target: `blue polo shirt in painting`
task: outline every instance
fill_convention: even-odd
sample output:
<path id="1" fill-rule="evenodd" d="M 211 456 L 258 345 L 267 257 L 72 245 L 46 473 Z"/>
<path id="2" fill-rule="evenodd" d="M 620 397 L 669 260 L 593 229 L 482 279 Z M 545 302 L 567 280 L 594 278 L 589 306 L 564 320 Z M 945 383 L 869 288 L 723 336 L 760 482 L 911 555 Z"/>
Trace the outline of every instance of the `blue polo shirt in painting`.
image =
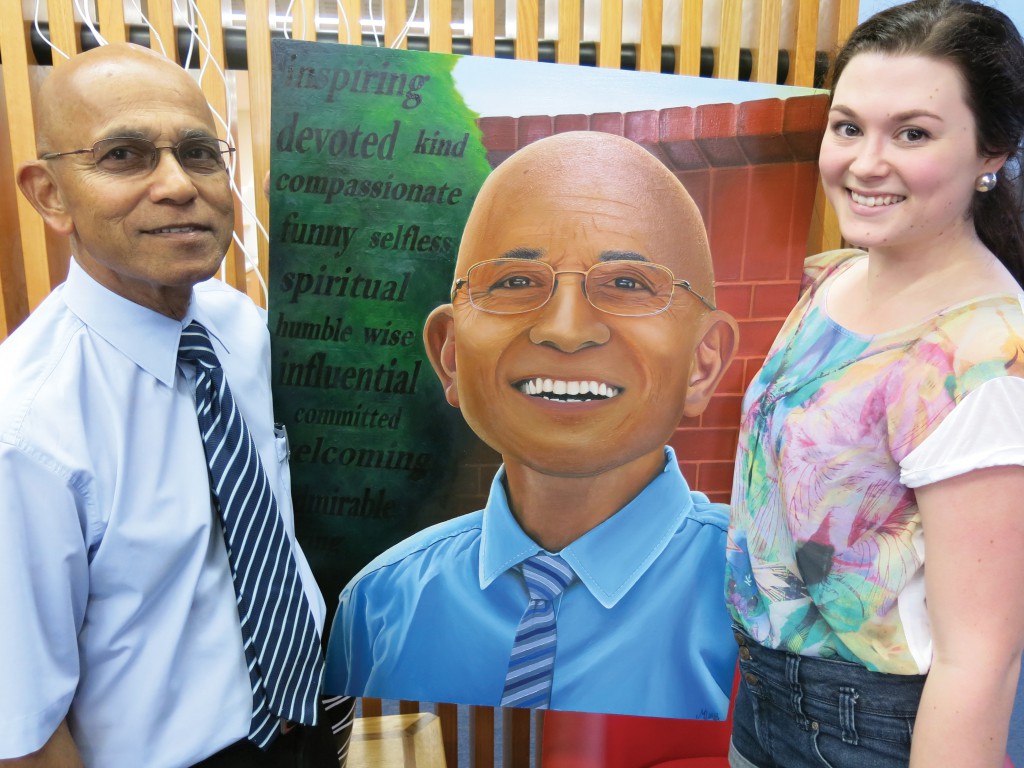
<path id="1" fill-rule="evenodd" d="M 721 591 L 728 509 L 689 489 L 670 448 L 665 448 L 665 469 L 626 507 L 559 552 L 578 577 L 556 601 L 557 645 L 551 700 L 551 709 L 694 719 L 724 719 L 737 655 Z M 522 531 L 510 511 L 503 485 L 504 470 L 500 468 L 492 483 L 486 509 L 426 528 L 374 559 L 343 589 L 329 644 L 325 688 L 328 693 L 386 698 L 498 706 L 516 630 L 529 598 L 517 564 L 543 550 Z"/>

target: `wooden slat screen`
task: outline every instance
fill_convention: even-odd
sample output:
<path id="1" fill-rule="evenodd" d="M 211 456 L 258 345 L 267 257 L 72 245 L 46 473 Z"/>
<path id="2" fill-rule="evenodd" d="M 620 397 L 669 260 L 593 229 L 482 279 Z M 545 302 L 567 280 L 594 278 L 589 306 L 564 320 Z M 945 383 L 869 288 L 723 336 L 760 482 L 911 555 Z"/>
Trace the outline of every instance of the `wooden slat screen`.
<path id="1" fill-rule="evenodd" d="M 11 161 L 0 173 L 0 204 L 18 212 L 0 253 L 0 339 L 7 335 L 64 275 L 68 246 L 45 234 L 40 220 L 15 190 L 15 169 L 19 161 L 35 154 L 31 107 L 34 82 L 29 68 L 36 60 L 30 45 L 32 19 L 23 18 L 20 0 L 1 0 L 0 51 L 3 60 L 4 102 L 9 131 L 6 141 Z M 759 20 L 751 53 L 754 65 L 751 80 L 774 82 L 778 68 L 783 0 L 675 0 L 681 4 L 680 42 L 675 48 L 675 70 L 681 74 L 698 74 L 701 66 L 704 2 L 711 4 L 722 22 L 713 69 L 716 77 L 738 78 L 744 13 L 757 4 Z M 269 168 L 270 0 L 244 0 L 250 122 L 245 127 L 253 155 L 246 160 L 258 190 Z M 831 49 L 856 24 L 858 0 L 836 0 L 835 27 L 827 41 L 818 42 L 819 1 L 791 0 L 796 3 L 794 39 L 787 82 L 804 86 L 813 82 L 817 51 Z M 662 68 L 664 0 L 640 0 L 641 27 L 636 67 L 647 72 Z M 595 41 L 598 65 L 620 67 L 623 53 L 623 0 L 595 0 L 600 14 L 600 39 Z M 82 19 L 77 18 L 73 0 L 40 0 L 53 44 L 70 53 L 80 49 Z M 558 5 L 558 38 L 554 41 L 556 61 L 571 64 L 579 63 L 582 25 L 580 0 L 562 0 Z M 508 0 L 515 3 L 516 24 L 514 46 L 516 59 L 538 59 L 540 0 Z M 146 6 L 151 32 L 150 43 L 180 61 L 173 5 L 169 0 L 152 0 Z M 495 56 L 495 0 L 464 0 L 472 6 L 473 31 L 470 50 L 476 55 Z M 429 50 L 452 51 L 452 0 L 428 0 Z M 127 40 L 126 9 L 136 7 L 127 0 L 93 0 L 102 35 L 109 41 Z M 199 47 L 193 55 L 226 67 L 219 0 L 200 0 L 199 5 L 209 36 L 209 53 Z M 384 0 L 382 43 L 406 48 L 409 36 L 403 33 L 411 0 Z M 317 0 L 295 0 L 290 35 L 297 39 L 315 40 L 317 33 Z M 338 20 L 337 39 L 342 42 L 362 43 L 359 0 L 340 0 L 344 15 Z M 812 244 L 828 247 L 839 242 L 834 217 L 821 201 Z M 202 84 L 214 108 L 223 113 L 228 104 L 225 89 L 211 63 Z M 226 265 L 227 280 L 245 288 L 245 268 L 240 250 L 233 248 Z M 269 211 L 264 196 L 256 194 L 255 215 L 266 225 Z M 268 247 L 260 237 L 257 256 L 265 279 Z"/>

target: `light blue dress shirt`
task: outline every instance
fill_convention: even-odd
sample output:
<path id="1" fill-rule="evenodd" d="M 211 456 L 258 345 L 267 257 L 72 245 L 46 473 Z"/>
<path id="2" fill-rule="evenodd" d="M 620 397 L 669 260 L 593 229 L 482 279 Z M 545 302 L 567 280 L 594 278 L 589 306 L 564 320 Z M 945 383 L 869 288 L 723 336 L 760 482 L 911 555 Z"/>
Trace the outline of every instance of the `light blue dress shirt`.
<path id="1" fill-rule="evenodd" d="M 0 633 L 0 758 L 38 750 L 65 717 L 87 768 L 177 768 L 190 765 L 248 734 L 252 703 L 235 599 L 221 528 L 211 506 L 207 469 L 194 408 L 191 366 L 177 367 L 177 349 L 182 325 L 198 318 L 210 331 L 218 357 L 265 466 L 288 532 L 294 538 L 285 438 L 274 430 L 271 408 L 269 342 L 264 316 L 247 297 L 215 280 L 196 287 L 186 319 L 177 322 L 106 291 L 73 262 L 68 277 L 0 348 L 0 612 L 5 628 Z M 293 543 L 305 592 L 320 623 L 323 618 L 323 601 L 299 548 Z"/>
<path id="2" fill-rule="evenodd" d="M 551 703 L 553 709 L 681 718 L 724 719 L 735 666 L 736 648 L 722 594 L 727 508 L 689 490 L 671 449 L 666 447 L 666 468 L 629 505 L 558 553 L 572 566 L 578 577 L 556 602 L 557 644 Z M 373 560 L 344 588 L 330 638 L 325 686 L 328 693 L 497 706 L 500 700 L 516 628 L 529 599 L 517 565 L 542 549 L 522 531 L 508 508 L 501 469 L 493 481 L 486 509 L 426 528 Z"/>

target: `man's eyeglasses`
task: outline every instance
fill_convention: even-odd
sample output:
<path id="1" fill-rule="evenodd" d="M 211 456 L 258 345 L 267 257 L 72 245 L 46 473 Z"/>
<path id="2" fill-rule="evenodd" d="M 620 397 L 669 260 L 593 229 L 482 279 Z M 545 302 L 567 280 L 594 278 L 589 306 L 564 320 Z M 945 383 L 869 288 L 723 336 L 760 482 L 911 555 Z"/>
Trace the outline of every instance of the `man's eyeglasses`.
<path id="1" fill-rule="evenodd" d="M 586 271 L 555 271 L 547 262 L 511 258 L 483 261 L 470 268 L 465 277 L 457 278 L 450 293 L 453 303 L 458 291 L 465 286 L 472 306 L 482 311 L 499 315 L 523 313 L 539 309 L 549 301 L 557 288 L 559 275 L 572 274 L 582 275 L 581 287 L 586 298 L 597 309 L 617 316 L 646 316 L 658 314 L 670 306 L 676 286 L 695 296 L 706 308 L 715 311 L 714 305 L 692 289 L 689 281 L 676 279 L 668 268 L 658 264 L 628 260 L 601 261 Z"/>
<path id="2" fill-rule="evenodd" d="M 125 176 L 149 174 L 159 163 L 159 151 L 166 149 L 172 151 L 182 168 L 190 174 L 208 175 L 224 171 L 226 167 L 224 155 L 236 151 L 223 140 L 205 137 L 186 138 L 174 145 L 158 146 L 145 138 L 111 137 L 96 142 L 91 148 L 62 152 L 52 152 L 41 155 L 39 159 L 50 160 L 72 155 L 91 154 L 97 168 L 106 173 Z"/>

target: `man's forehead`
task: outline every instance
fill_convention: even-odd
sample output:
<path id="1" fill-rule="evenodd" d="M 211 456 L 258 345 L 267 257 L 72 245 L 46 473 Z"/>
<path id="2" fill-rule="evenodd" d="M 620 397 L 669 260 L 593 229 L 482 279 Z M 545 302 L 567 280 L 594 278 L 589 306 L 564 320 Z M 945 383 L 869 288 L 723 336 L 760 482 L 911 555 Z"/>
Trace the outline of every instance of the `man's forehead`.
<path id="1" fill-rule="evenodd" d="M 710 257 L 706 233 L 699 211 L 680 181 L 659 159 L 629 140 L 617 136 L 579 133 L 553 136 L 523 148 L 499 166 L 486 181 L 472 210 L 458 258 L 459 275 L 475 263 L 521 249 L 536 251 L 542 259 L 562 258 L 556 253 L 574 247 L 581 266 L 598 263 L 603 254 L 634 253 L 648 261 L 669 267 L 674 273 L 710 275 Z"/>
<path id="2" fill-rule="evenodd" d="M 178 138 L 193 136 L 216 136 L 212 115 L 206 101 L 198 87 L 193 88 L 191 83 L 179 81 L 173 85 L 150 80 L 146 89 L 136 83 L 115 93 L 81 90 L 76 95 L 78 103 L 70 107 L 91 127 L 95 139 L 117 136 L 155 139 L 157 134 L 168 131 Z"/>
<path id="3" fill-rule="evenodd" d="M 663 263 L 671 268 L 678 243 L 704 239 L 703 225 L 698 218 L 684 215 L 671 204 L 672 196 L 649 190 L 652 194 L 639 197 L 608 184 L 604 189 L 573 190 L 569 191 L 539 187 L 516 190 L 509 196 L 498 190 L 486 211 L 478 211 L 478 221 L 467 230 L 465 246 L 469 249 L 467 267 L 481 260 L 506 257 L 521 258 L 528 253 L 529 257 L 548 260 L 568 248 L 592 265 L 600 261 L 629 259 Z"/>

